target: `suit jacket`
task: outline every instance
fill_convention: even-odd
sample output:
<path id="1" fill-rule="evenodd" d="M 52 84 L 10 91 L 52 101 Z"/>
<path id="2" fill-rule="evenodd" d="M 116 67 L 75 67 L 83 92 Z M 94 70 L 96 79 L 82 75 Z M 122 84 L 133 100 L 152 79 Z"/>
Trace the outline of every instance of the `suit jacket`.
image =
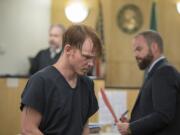
<path id="1" fill-rule="evenodd" d="M 156 63 L 148 75 L 147 79 L 144 82 L 140 91 L 132 112 L 130 122 L 130 128 L 132 132 L 132 135 L 180 135 L 180 75 L 174 67 L 169 64 L 168 63 L 166 59 L 162 59 Z"/>
<path id="2" fill-rule="evenodd" d="M 41 50 L 36 56 L 36 57 L 31 60 L 30 64 L 31 66 L 29 72 L 31 75 L 45 67 L 49 65 L 51 65 L 55 63 L 58 59 L 60 55 L 61 52 L 57 54 L 56 55 L 54 58 L 51 58 L 50 55 L 50 49 L 48 48 L 44 50 Z"/>

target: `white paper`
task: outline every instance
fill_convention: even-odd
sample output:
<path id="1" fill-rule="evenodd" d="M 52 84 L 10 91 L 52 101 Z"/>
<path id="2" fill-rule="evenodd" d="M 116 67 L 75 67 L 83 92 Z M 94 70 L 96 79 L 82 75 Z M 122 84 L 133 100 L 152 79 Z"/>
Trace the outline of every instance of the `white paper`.
<path id="1" fill-rule="evenodd" d="M 108 91 L 106 88 L 105 92 L 110 102 L 117 117 L 117 118 L 121 118 L 120 117 L 122 114 L 123 113 L 127 110 L 127 92 L 125 91 L 112 89 L 108 89 Z M 114 123 L 114 120 L 110 112 L 105 104 L 103 100 L 100 91 L 99 94 L 99 100 L 98 98 L 99 102 L 99 123 L 105 124 L 109 124 Z"/>
<path id="2" fill-rule="evenodd" d="M 19 79 L 17 78 L 7 78 L 6 83 L 7 87 L 18 87 L 19 83 Z"/>

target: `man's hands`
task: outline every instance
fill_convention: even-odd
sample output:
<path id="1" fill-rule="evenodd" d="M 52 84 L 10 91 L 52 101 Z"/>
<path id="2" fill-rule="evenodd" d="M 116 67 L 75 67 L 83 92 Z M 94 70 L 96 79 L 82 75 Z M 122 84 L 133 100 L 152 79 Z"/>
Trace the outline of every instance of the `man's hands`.
<path id="1" fill-rule="evenodd" d="M 128 123 L 129 122 L 128 118 L 122 115 L 120 119 L 121 122 L 125 122 Z"/>
<path id="2" fill-rule="evenodd" d="M 116 123 L 118 129 L 121 134 L 122 135 L 130 135 L 130 131 L 129 133 L 130 130 L 129 129 L 129 123 L 127 122 L 122 122 L 118 121 L 120 122 Z"/>

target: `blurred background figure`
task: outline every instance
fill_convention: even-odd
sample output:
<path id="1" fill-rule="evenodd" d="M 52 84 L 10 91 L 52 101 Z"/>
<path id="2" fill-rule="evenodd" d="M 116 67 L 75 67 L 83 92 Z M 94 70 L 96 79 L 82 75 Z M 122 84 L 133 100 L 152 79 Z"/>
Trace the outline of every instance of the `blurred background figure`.
<path id="1" fill-rule="evenodd" d="M 49 31 L 49 47 L 46 49 L 40 50 L 35 57 L 30 59 L 30 66 L 29 74 L 31 75 L 43 68 L 49 65 L 51 65 L 55 63 L 58 59 L 61 53 L 62 45 L 62 38 L 64 31 L 65 33 L 65 28 L 64 26 L 60 24 L 55 24 L 57 25 L 51 25 Z"/>

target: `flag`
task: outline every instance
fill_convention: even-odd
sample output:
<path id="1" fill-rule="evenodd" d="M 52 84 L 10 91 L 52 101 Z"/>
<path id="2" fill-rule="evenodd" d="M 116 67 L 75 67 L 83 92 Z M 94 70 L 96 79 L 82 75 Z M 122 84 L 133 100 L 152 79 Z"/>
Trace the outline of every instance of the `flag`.
<path id="1" fill-rule="evenodd" d="M 103 12 L 101 0 L 98 0 L 98 14 L 96 23 L 96 27 L 95 25 L 97 33 L 99 36 L 103 45 L 105 44 L 104 37 L 104 29 L 103 16 Z M 97 77 L 100 77 L 101 75 L 101 67 L 103 66 L 102 63 L 103 61 L 104 63 L 105 59 L 104 54 L 101 59 L 99 58 L 96 59 L 95 64 L 95 73 Z"/>
<path id="2" fill-rule="evenodd" d="M 101 38 L 103 46 L 104 44 L 104 31 L 103 16 L 103 12 L 101 0 L 98 0 L 98 13 L 96 25 L 96 30 L 99 35 L 100 39 Z"/>
<path id="3" fill-rule="evenodd" d="M 153 0 L 151 10 L 151 14 L 150 18 L 151 16 L 150 21 L 150 29 L 153 30 L 157 31 L 157 24 L 156 11 L 156 0 Z"/>
<path id="4" fill-rule="evenodd" d="M 156 31 L 157 31 L 157 24 L 156 11 L 156 0 L 153 0 L 151 9 L 151 13 L 150 18 L 151 16 L 150 21 L 150 29 Z M 148 75 L 148 69 L 145 69 L 144 72 L 144 81 L 145 81 Z"/>

